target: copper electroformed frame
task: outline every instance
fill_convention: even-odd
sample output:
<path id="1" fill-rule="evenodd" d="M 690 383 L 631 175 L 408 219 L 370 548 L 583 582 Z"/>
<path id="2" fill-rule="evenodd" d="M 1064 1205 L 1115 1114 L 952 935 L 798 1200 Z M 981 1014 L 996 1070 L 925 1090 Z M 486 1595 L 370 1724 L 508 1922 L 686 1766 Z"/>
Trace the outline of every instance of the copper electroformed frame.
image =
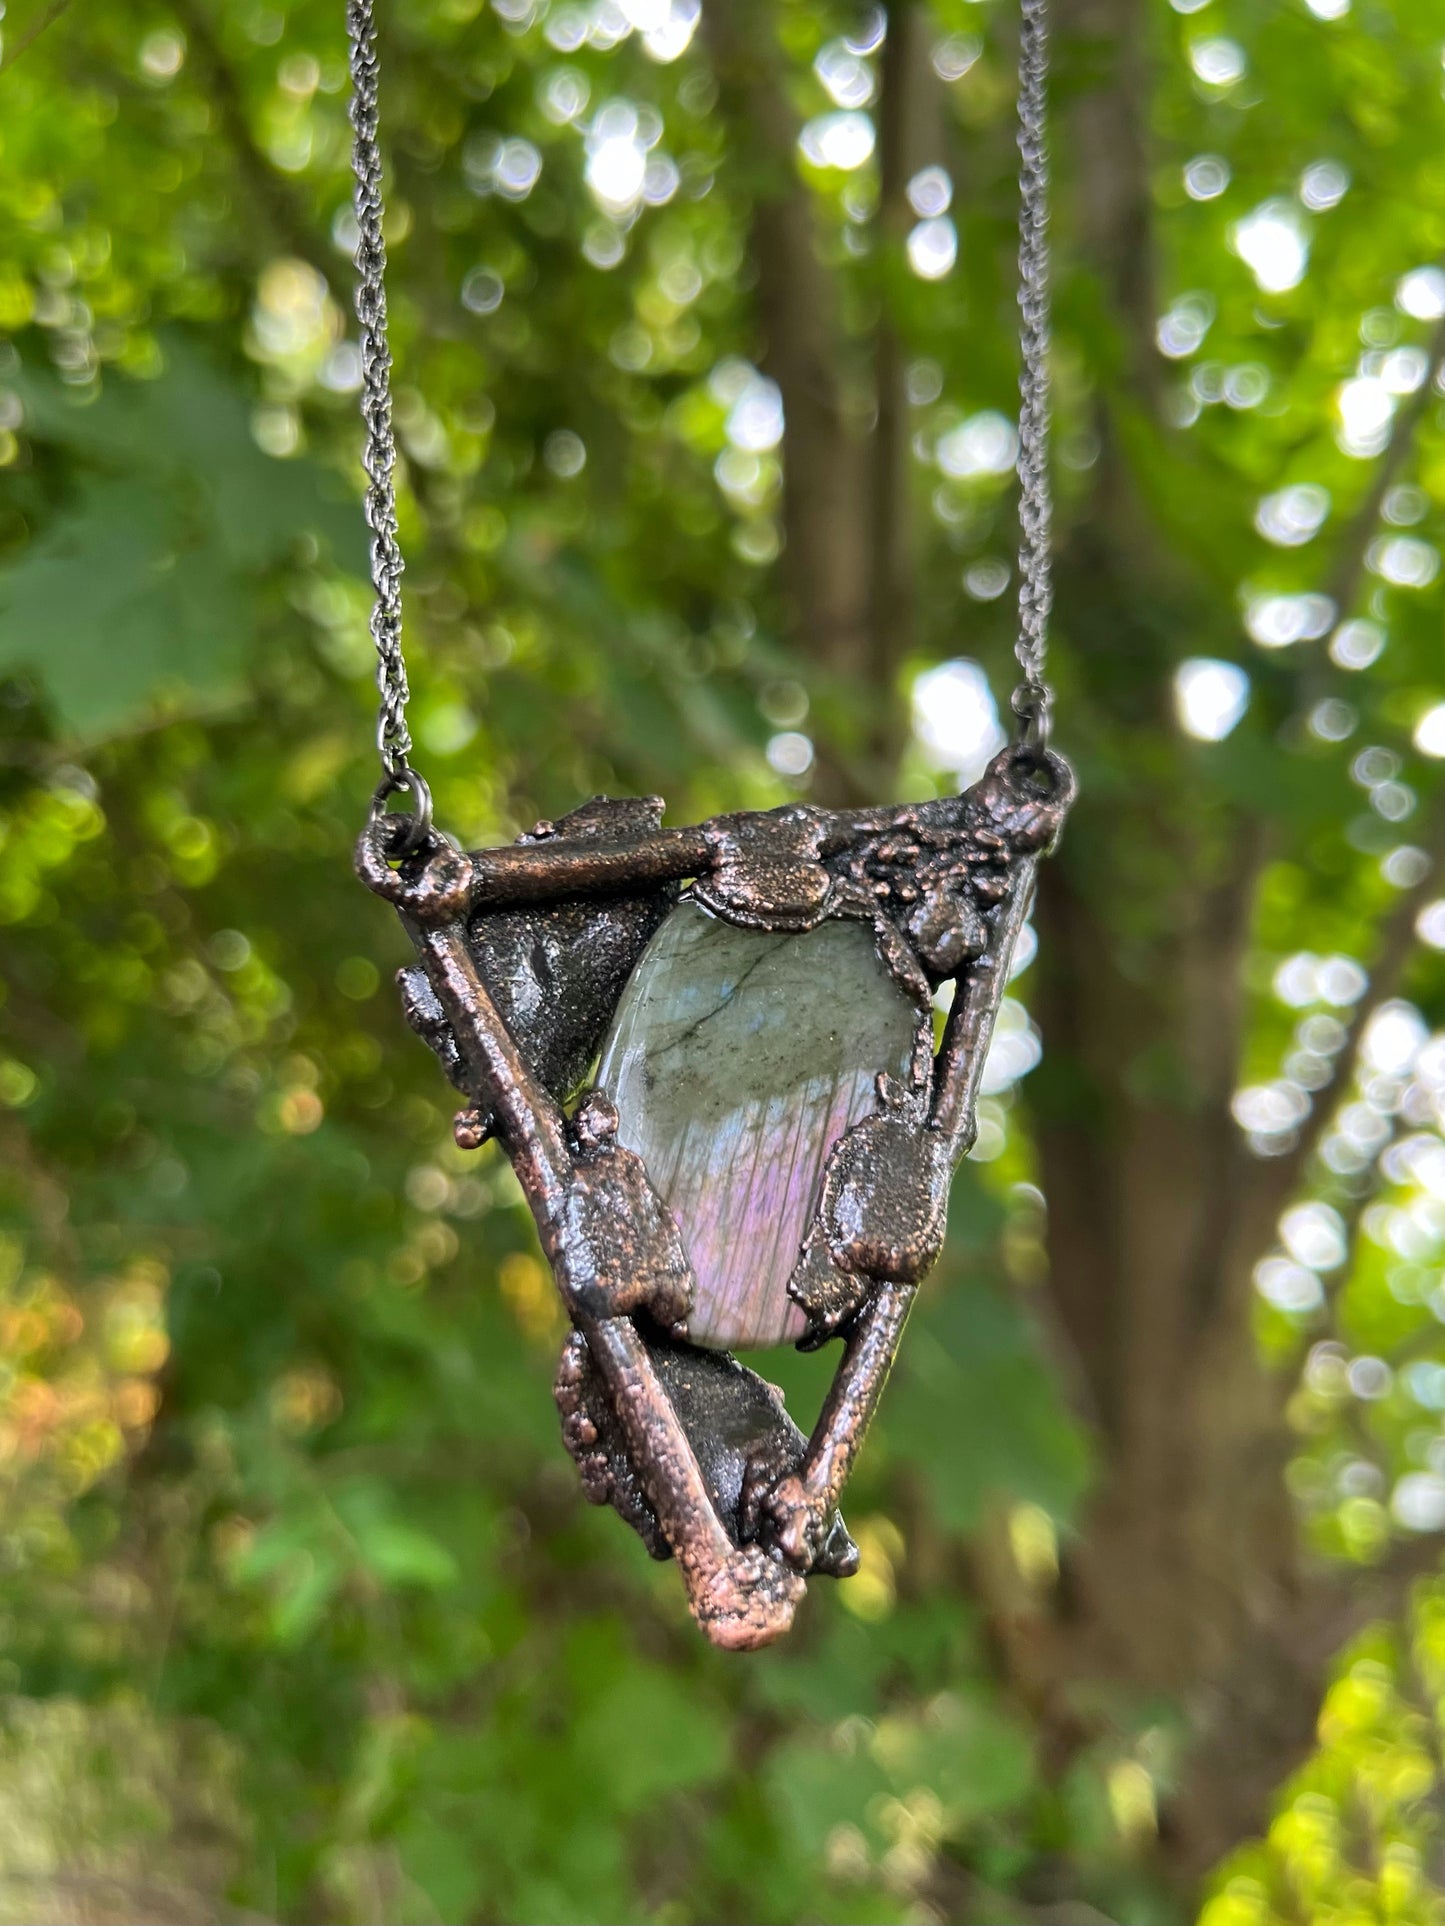
<path id="1" fill-rule="evenodd" d="M 468 1100 L 455 1125 L 464 1149 L 496 1136 L 512 1163 L 572 1326 L 554 1384 L 565 1437 L 592 1502 L 613 1504 L 658 1557 L 676 1556 L 696 1622 L 719 1647 L 760 1647 L 787 1631 L 810 1572 L 847 1576 L 859 1560 L 837 1508 L 923 1278 L 942 1246 L 951 1172 L 973 1143 L 980 1076 L 1040 857 L 1054 845 L 1075 790 L 1069 765 L 1048 750 L 1015 746 L 997 756 L 981 780 L 959 796 L 879 809 L 834 812 L 799 803 L 667 829 L 659 799 L 593 801 L 505 847 L 469 854 L 408 815 L 374 812 L 356 850 L 361 880 L 396 907 L 419 959 L 400 976 L 407 1015 Z M 832 1146 L 816 1211 L 787 1288 L 808 1319 L 802 1349 L 841 1339 L 842 1358 L 810 1438 L 791 1422 L 775 1389 L 730 1356 L 686 1342 L 694 1283 L 679 1228 L 638 1156 L 617 1140 L 617 1112 L 602 1090 L 582 1088 L 632 968 L 684 888 L 707 912 L 746 929 L 803 933 L 836 916 L 869 923 L 885 966 L 916 1007 L 915 1047 L 906 1082 L 880 1075 L 876 1107 Z M 955 994 L 935 1050 L 934 994 L 951 979 Z"/>

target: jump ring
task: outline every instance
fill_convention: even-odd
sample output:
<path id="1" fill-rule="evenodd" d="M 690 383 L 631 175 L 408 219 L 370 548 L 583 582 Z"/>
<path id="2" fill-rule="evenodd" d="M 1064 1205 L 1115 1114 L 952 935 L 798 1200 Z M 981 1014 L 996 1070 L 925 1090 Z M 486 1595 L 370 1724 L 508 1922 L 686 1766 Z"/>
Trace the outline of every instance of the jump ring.
<path id="1" fill-rule="evenodd" d="M 1050 696 L 1047 690 L 1025 684 L 1014 690 L 1011 700 L 1011 707 L 1019 724 L 1018 747 L 1031 757 L 1042 757 L 1048 746 L 1050 731 Z"/>
<path id="2" fill-rule="evenodd" d="M 384 775 L 373 794 L 368 816 L 368 825 L 374 827 L 386 813 L 386 803 L 392 795 L 402 793 L 408 795 L 412 803 L 408 827 L 395 854 L 403 858 L 411 854 L 429 838 L 432 832 L 433 816 L 432 798 L 429 786 L 419 772 L 404 763 L 401 767 Z"/>

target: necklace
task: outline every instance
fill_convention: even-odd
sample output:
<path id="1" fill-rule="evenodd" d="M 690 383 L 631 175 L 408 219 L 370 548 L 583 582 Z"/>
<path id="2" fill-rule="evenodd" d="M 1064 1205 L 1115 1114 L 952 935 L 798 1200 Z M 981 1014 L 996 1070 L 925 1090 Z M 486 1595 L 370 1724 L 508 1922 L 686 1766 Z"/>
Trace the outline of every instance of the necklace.
<path id="1" fill-rule="evenodd" d="M 595 799 L 504 847 L 468 854 L 433 827 L 430 790 L 411 762 L 395 500 L 373 0 L 348 0 L 366 469 L 380 703 L 377 738 L 382 773 L 355 858 L 362 881 L 396 907 L 418 957 L 401 975 L 405 1013 L 467 1100 L 454 1125 L 463 1149 L 496 1137 L 515 1169 L 572 1326 L 554 1382 L 564 1437 L 592 1502 L 613 1504 L 658 1557 L 676 1557 L 696 1621 L 718 1646 L 756 1648 L 787 1630 L 810 1573 L 848 1576 L 859 1560 L 837 1507 L 924 1276 L 942 1247 L 950 1175 L 973 1142 L 979 1079 L 1039 859 L 1053 846 L 1074 792 L 1071 770 L 1048 746 L 1051 694 L 1045 671 L 1050 592 L 1048 182 L 1046 0 L 1021 0 L 1019 89 L 1020 575 L 1016 739 L 965 794 L 911 805 L 837 812 L 800 804 L 665 828 L 659 799 Z M 777 1392 L 731 1353 L 788 1341 L 810 1348 L 841 1338 L 842 1358 L 810 1438 L 793 1425 Z M 933 996 L 950 981 L 954 998 L 935 1052 Z"/>

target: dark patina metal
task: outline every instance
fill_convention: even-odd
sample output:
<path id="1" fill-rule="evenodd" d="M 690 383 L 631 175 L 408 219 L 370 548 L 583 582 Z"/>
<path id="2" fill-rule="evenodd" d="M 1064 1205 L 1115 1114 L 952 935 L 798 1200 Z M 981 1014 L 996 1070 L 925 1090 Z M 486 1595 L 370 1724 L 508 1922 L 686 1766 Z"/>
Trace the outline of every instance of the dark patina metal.
<path id="1" fill-rule="evenodd" d="M 1054 842 L 1074 793 L 1068 764 L 1051 753 L 1011 748 L 961 797 L 852 813 L 796 805 L 664 829 L 661 802 L 596 799 L 506 848 L 468 854 L 403 814 L 373 814 L 357 848 L 358 874 L 399 910 L 419 960 L 400 974 L 406 1014 L 469 1101 L 456 1123 L 463 1148 L 497 1136 L 512 1161 L 573 1326 L 554 1386 L 565 1438 L 593 1502 L 613 1504 L 658 1557 L 676 1556 L 695 1618 L 715 1644 L 742 1649 L 763 1645 L 788 1629 L 809 1572 L 846 1576 L 858 1563 L 837 1504 L 885 1382 L 920 1281 L 941 1250 L 951 1171 L 973 1141 L 978 1083 L 1016 939 L 1030 905 L 1036 861 Z M 819 1206 L 787 1288 L 808 1317 L 805 1348 L 839 1337 L 844 1354 L 811 1438 L 791 1423 L 777 1391 L 730 1356 L 685 1342 L 694 1284 L 677 1225 L 639 1158 L 617 1140 L 617 1113 L 603 1092 L 581 1090 L 629 974 L 685 884 L 710 913 L 745 928 L 804 933 L 831 916 L 869 922 L 886 966 L 918 1008 L 916 1041 L 907 1082 L 880 1077 L 877 1109 L 838 1140 L 827 1163 Z M 933 1052 L 932 997 L 949 978 L 956 987 L 940 1046 Z"/>

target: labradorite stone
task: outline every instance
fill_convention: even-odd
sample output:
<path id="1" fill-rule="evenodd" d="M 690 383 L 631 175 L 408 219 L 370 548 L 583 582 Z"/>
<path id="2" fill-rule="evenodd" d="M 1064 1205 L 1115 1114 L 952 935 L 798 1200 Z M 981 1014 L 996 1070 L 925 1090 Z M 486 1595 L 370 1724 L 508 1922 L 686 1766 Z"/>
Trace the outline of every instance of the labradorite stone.
<path id="1" fill-rule="evenodd" d="M 805 1318 L 785 1290 L 819 1200 L 828 1152 L 848 1127 L 877 1108 L 876 1077 L 883 1071 L 902 1078 L 909 1062 L 918 1013 L 879 960 L 871 930 L 859 922 L 830 920 L 807 934 L 780 934 L 736 928 L 687 901 L 673 911 L 652 940 L 626 986 L 602 1054 L 597 1081 L 617 1105 L 620 1141 L 643 1157 L 651 1180 L 678 1221 L 697 1287 L 688 1333 L 693 1342 L 720 1348 L 763 1347 L 798 1339 Z"/>

